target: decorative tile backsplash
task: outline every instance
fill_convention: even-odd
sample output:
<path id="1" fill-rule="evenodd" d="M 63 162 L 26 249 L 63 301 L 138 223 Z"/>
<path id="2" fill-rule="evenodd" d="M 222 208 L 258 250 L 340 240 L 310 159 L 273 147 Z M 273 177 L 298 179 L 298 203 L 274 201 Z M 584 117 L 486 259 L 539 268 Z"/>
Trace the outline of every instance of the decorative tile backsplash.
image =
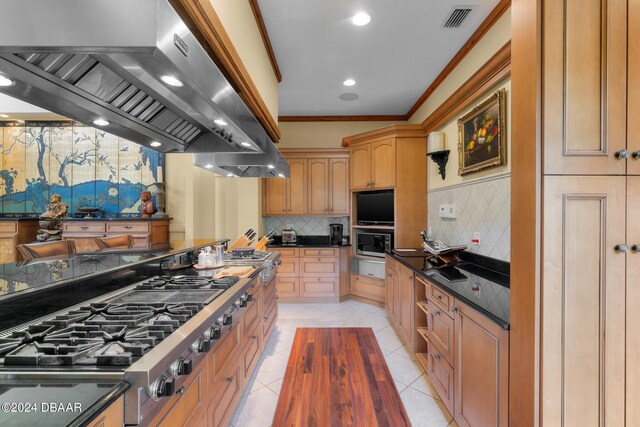
<path id="1" fill-rule="evenodd" d="M 338 223 L 343 224 L 343 234 L 349 235 L 349 217 L 277 217 L 272 216 L 268 217 L 264 217 L 265 231 L 275 230 L 278 236 L 283 229 L 288 229 L 290 224 L 297 234 L 302 235 L 329 235 L 329 224 Z"/>
<path id="2" fill-rule="evenodd" d="M 451 245 L 466 244 L 469 251 L 505 261 L 510 261 L 510 174 L 508 174 L 436 190 L 430 190 L 428 196 L 428 223 L 432 230 L 435 238 Z M 444 219 L 439 217 L 439 208 L 440 204 L 455 204 L 457 211 L 457 219 Z M 480 232 L 481 246 L 470 243 L 474 232 Z"/>

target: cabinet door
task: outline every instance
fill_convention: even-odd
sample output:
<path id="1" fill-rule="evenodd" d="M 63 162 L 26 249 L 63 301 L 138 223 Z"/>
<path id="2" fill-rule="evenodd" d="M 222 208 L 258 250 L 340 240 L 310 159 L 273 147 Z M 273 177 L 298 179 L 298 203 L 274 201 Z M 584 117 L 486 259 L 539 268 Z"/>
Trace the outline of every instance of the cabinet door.
<path id="1" fill-rule="evenodd" d="M 395 294 L 397 291 L 398 282 L 397 274 L 396 270 L 387 268 L 386 272 L 385 295 L 385 307 L 387 312 L 395 322 L 396 316 L 396 307 Z"/>
<path id="2" fill-rule="evenodd" d="M 329 179 L 330 183 L 329 200 L 329 207 L 331 215 L 349 215 L 350 211 L 349 174 L 349 160 L 346 158 L 342 159 L 331 159 L 329 162 Z"/>
<path id="3" fill-rule="evenodd" d="M 626 354 L 627 358 L 626 369 L 626 379 L 627 383 L 626 396 L 626 416 L 627 426 L 636 425 L 640 419 L 640 380 L 640 363 L 638 363 L 638 355 L 640 355 L 640 309 L 640 284 L 638 279 L 640 275 L 640 225 L 637 219 L 640 211 L 640 176 L 627 177 L 627 242 L 633 249 L 627 259 L 626 296 L 627 317 L 626 322 Z"/>
<path id="4" fill-rule="evenodd" d="M 454 370 L 434 346 L 430 343 L 428 343 L 428 359 L 427 374 L 431 383 L 436 390 L 442 401 L 450 413 L 453 413 L 454 405 Z M 485 427 L 485 425 L 479 425 L 473 427 Z"/>
<path id="5" fill-rule="evenodd" d="M 308 159 L 308 213 L 314 215 L 325 215 L 330 211 L 329 199 L 330 195 L 329 176 L 329 159 Z"/>
<path id="6" fill-rule="evenodd" d="M 430 342 L 434 345 L 450 364 L 454 364 L 454 322 L 453 318 L 448 316 L 446 311 L 444 311 L 433 303 L 433 301 L 428 301 L 427 306 L 429 312 L 427 326 L 428 324 L 427 333 Z"/>
<path id="7" fill-rule="evenodd" d="M 120 397 L 106 409 L 102 413 L 98 415 L 96 419 L 92 421 L 88 425 L 88 427 L 122 427 L 124 424 L 124 398 Z"/>
<path id="8" fill-rule="evenodd" d="M 338 297 L 338 291 L 339 279 L 336 277 L 318 277 L 314 278 L 308 277 L 299 278 L 300 282 L 300 292 L 302 297 Z"/>
<path id="9" fill-rule="evenodd" d="M 300 297 L 300 291 L 299 287 L 300 279 L 295 277 L 277 277 L 277 288 L 278 296 L 282 298 L 295 297 Z"/>
<path id="10" fill-rule="evenodd" d="M 370 147 L 369 143 L 364 145 L 357 146 L 350 148 L 350 186 L 351 190 L 358 190 L 370 188 L 371 178 L 371 164 Z"/>
<path id="11" fill-rule="evenodd" d="M 544 177 L 544 266 L 542 299 L 541 380 L 544 385 L 541 399 L 542 425 L 587 426 L 624 426 L 625 394 L 625 255 L 615 250 L 615 246 L 625 242 L 626 202 L 626 177 L 608 177 Z"/>
<path id="12" fill-rule="evenodd" d="M 508 426 L 508 368 L 509 352 L 508 332 L 470 307 L 456 301 L 458 312 L 455 317 L 456 361 L 454 366 L 455 386 L 454 416 L 459 426 L 471 427 L 482 426 Z M 563 424 L 568 426 L 573 424 Z"/>
<path id="13" fill-rule="evenodd" d="M 395 139 L 376 142 L 371 144 L 371 188 L 391 188 L 396 186 L 396 162 Z"/>
<path id="14" fill-rule="evenodd" d="M 179 396 L 172 405 L 171 409 L 159 419 L 154 420 L 150 425 L 171 427 L 184 426 L 188 426 L 191 421 L 200 421 L 203 415 L 207 412 L 206 379 L 206 362 L 202 362 L 190 375 L 182 388 L 180 393 L 176 393 L 176 397 Z"/>
<path id="15" fill-rule="evenodd" d="M 266 178 L 264 181 L 264 215 L 283 215 L 286 211 L 286 185 L 287 179 L 283 178 Z"/>
<path id="16" fill-rule="evenodd" d="M 287 214 L 292 215 L 301 215 L 306 213 L 307 207 L 307 191 L 306 187 L 307 181 L 307 164 L 306 159 L 302 158 L 298 159 L 289 159 L 290 169 L 290 176 L 287 180 Z"/>
<path id="17" fill-rule="evenodd" d="M 637 155 L 640 154 L 640 120 L 637 119 L 640 117 L 640 0 L 628 0 L 628 38 L 629 42 L 628 47 L 628 87 L 627 94 L 628 98 L 627 142 L 629 151 Z M 640 175 L 640 157 L 632 156 L 627 165 L 629 174 Z"/>
<path id="18" fill-rule="evenodd" d="M 544 0 L 544 62 L 544 110 L 545 174 L 580 174 L 591 175 L 624 174 L 626 169 L 626 160 L 616 158 L 615 154 L 626 147 L 626 54 L 627 27 L 626 16 L 627 0 Z"/>
<path id="19" fill-rule="evenodd" d="M 413 351 L 415 333 L 413 325 L 413 320 L 415 312 L 415 306 L 414 295 L 415 289 L 413 273 L 407 269 L 398 270 L 399 278 L 398 303 L 399 311 L 397 315 L 397 325 L 410 350 Z"/>

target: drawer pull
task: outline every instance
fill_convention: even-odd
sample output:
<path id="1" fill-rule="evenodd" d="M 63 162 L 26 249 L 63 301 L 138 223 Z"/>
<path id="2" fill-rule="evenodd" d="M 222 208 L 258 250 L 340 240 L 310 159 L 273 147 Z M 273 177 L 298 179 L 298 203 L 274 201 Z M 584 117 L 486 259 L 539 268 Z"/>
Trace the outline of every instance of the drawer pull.
<path id="1" fill-rule="evenodd" d="M 184 395 L 185 391 L 186 393 L 186 389 L 184 386 L 180 388 L 178 392 L 180 395 Z"/>
<path id="2" fill-rule="evenodd" d="M 230 383 L 233 381 L 233 377 L 229 376 L 225 378 L 226 381 Z"/>
<path id="3" fill-rule="evenodd" d="M 258 336 L 254 335 L 250 337 L 255 340 L 258 338 L 256 337 Z"/>
<path id="4" fill-rule="evenodd" d="M 89 226 L 81 226 L 80 228 L 83 230 L 85 230 L 89 229 Z"/>
<path id="5" fill-rule="evenodd" d="M 267 320 L 269 318 L 267 316 L 263 316 L 263 320 Z"/>
<path id="6" fill-rule="evenodd" d="M 433 313 L 438 316 L 441 314 L 440 310 L 437 310 Z"/>
<path id="7" fill-rule="evenodd" d="M 131 229 L 134 227 L 132 226 L 128 225 L 123 227 L 126 229 Z"/>
<path id="8" fill-rule="evenodd" d="M 434 357 L 434 359 L 439 361 L 441 357 L 440 356 L 439 354 L 435 354 Z"/>
<path id="9" fill-rule="evenodd" d="M 442 296 L 441 295 L 437 295 L 436 297 L 438 300 L 442 300 Z"/>
<path id="10" fill-rule="evenodd" d="M 451 309 L 452 312 L 457 312 L 460 310 L 455 306 L 454 305 Z"/>

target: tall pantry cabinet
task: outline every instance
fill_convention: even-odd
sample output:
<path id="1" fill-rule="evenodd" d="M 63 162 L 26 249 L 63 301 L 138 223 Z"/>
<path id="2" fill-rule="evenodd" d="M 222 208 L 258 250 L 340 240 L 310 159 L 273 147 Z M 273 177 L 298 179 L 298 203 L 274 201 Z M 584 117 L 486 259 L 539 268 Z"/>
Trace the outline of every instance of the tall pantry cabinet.
<path id="1" fill-rule="evenodd" d="M 625 426 L 640 425 L 640 364 L 640 316 L 637 309 L 640 298 L 640 175 L 640 119 L 640 34 L 640 0 L 543 0 L 543 7 L 543 202 L 543 260 L 541 310 L 541 424 L 557 426 Z"/>

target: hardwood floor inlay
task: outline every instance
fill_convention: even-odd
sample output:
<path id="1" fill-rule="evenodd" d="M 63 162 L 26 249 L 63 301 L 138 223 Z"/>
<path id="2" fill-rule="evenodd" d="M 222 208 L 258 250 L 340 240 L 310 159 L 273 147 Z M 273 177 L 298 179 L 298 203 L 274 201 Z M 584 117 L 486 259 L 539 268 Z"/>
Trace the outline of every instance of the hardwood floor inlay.
<path id="1" fill-rule="evenodd" d="M 371 328 L 297 328 L 272 426 L 312 426 L 316 427 L 333 426 L 411 426 L 410 422 L 382 353 Z"/>

